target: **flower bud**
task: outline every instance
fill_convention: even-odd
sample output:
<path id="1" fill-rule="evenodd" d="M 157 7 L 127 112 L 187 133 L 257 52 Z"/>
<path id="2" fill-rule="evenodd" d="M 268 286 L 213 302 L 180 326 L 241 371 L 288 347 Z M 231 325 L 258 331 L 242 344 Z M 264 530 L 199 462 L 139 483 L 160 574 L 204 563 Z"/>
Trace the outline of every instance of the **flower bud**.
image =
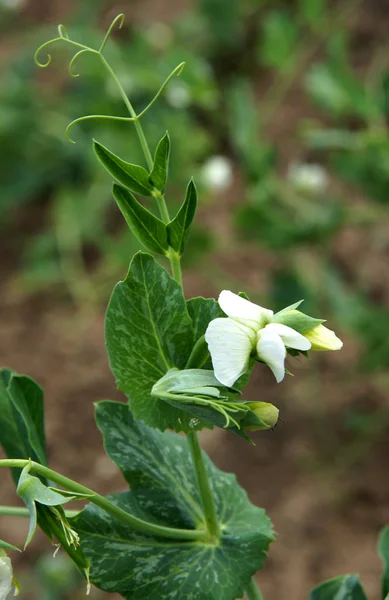
<path id="1" fill-rule="evenodd" d="M 312 343 L 311 350 L 314 351 L 318 351 L 339 350 L 343 347 L 343 342 L 338 338 L 334 332 L 321 324 L 309 330 L 303 332 L 304 337 L 305 337 Z"/>
<path id="2" fill-rule="evenodd" d="M 272 428 L 276 425 L 279 416 L 279 412 L 278 408 L 273 405 L 269 403 L 263 402 L 249 402 L 245 404 L 257 418 L 261 420 L 263 424 L 251 424 L 245 425 L 245 421 L 250 422 L 250 414 L 247 415 L 245 419 L 241 424 L 242 428 L 247 431 L 255 431 L 264 430 Z"/>
<path id="3" fill-rule="evenodd" d="M 11 560 L 5 554 L 0 554 L 0 600 L 6 600 L 12 589 L 13 575 Z"/>

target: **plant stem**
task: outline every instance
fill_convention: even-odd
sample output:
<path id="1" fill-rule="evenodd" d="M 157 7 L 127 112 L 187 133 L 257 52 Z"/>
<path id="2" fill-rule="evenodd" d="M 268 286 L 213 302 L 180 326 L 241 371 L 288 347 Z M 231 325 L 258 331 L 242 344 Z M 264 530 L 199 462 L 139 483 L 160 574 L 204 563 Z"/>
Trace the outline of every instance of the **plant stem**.
<path id="1" fill-rule="evenodd" d="M 16 467 L 23 468 L 28 465 L 31 465 L 31 471 L 43 476 L 70 491 L 82 494 L 87 495 L 89 501 L 104 510 L 136 531 L 155 536 L 185 541 L 205 540 L 205 530 L 190 530 L 178 529 L 161 526 L 141 520 L 120 508 L 106 498 L 98 494 L 92 490 L 40 464 L 33 461 L 18 459 L 4 459 L 0 461 L 0 467 Z"/>
<path id="2" fill-rule="evenodd" d="M 220 530 L 217 518 L 215 505 L 205 465 L 196 432 L 190 432 L 187 437 L 197 477 L 202 500 L 208 533 L 214 540 L 218 539 L 220 535 Z M 105 58 L 100 53 L 100 57 L 105 67 L 116 83 L 125 104 L 131 116 L 137 120 L 137 116 L 132 105 L 118 79 Z M 171 265 L 173 277 L 178 284 L 183 287 L 182 273 L 181 268 L 180 255 L 170 248 L 168 255 Z M 135 120 L 134 122 L 138 135 L 150 171 L 153 166 L 153 160 L 143 130 L 139 121 Z M 155 191 L 154 196 L 157 202 L 161 218 L 165 224 L 169 223 L 170 219 L 169 213 L 164 195 Z"/>
<path id="3" fill-rule="evenodd" d="M 187 433 L 187 438 L 193 461 L 196 473 L 203 506 L 206 523 L 209 534 L 215 542 L 220 536 L 220 530 L 218 520 L 217 521 L 216 509 L 212 492 L 210 488 L 210 484 L 200 445 L 198 439 L 196 432 Z"/>
<path id="4" fill-rule="evenodd" d="M 143 129 L 135 111 L 128 97 L 116 75 L 109 64 L 101 53 L 99 55 L 102 62 L 104 66 L 108 72 L 115 82 L 119 90 L 121 96 L 132 118 L 134 118 L 134 123 L 142 148 L 149 170 L 151 170 L 153 166 L 153 160 L 146 138 L 144 134 Z"/>
<path id="5" fill-rule="evenodd" d="M 254 577 L 253 576 L 249 584 L 246 589 L 246 595 L 248 600 L 263 600 L 263 597 L 257 585 L 256 584 Z"/>
<path id="6" fill-rule="evenodd" d="M 5 516 L 24 517 L 29 518 L 30 514 L 27 508 L 10 506 L 0 506 L 0 517 Z M 80 511 L 78 510 L 66 510 L 64 515 L 68 518 L 72 518 L 78 515 Z"/>

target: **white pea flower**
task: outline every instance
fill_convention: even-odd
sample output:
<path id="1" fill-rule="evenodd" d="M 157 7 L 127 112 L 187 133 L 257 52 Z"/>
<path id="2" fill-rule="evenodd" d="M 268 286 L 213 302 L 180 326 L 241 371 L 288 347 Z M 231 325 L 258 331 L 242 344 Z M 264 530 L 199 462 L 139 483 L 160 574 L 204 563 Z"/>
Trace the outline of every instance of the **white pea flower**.
<path id="1" fill-rule="evenodd" d="M 13 574 L 11 561 L 8 557 L 4 555 L 0 555 L 0 600 L 6 600 L 10 593 L 12 589 L 13 585 Z"/>
<path id="2" fill-rule="evenodd" d="M 329 180 L 328 174 L 324 167 L 318 164 L 305 164 L 294 162 L 290 164 L 288 171 L 288 179 L 298 188 L 303 191 L 314 193 L 324 192 L 328 186 Z"/>
<path id="3" fill-rule="evenodd" d="M 219 305 L 226 314 L 228 318 L 217 318 L 209 323 L 205 336 L 211 356 L 216 378 L 224 385 L 228 387 L 232 386 L 238 378 L 248 370 L 251 355 L 267 364 L 274 374 L 277 382 L 281 382 L 285 375 L 285 360 L 288 349 L 306 351 L 310 349 L 335 350 L 342 346 L 342 342 L 329 330 L 322 325 L 320 320 L 313 319 L 296 310 L 294 306 L 274 315 L 273 311 L 261 307 L 225 289 L 219 296 Z M 300 333 L 285 323 L 300 323 L 303 318 L 305 325 L 305 330 Z"/>
<path id="4" fill-rule="evenodd" d="M 222 191 L 227 189 L 231 186 L 233 178 L 233 170 L 231 161 L 227 157 L 220 155 L 217 155 L 210 157 L 204 165 L 202 170 L 201 177 L 204 184 L 209 188 L 216 191 Z"/>

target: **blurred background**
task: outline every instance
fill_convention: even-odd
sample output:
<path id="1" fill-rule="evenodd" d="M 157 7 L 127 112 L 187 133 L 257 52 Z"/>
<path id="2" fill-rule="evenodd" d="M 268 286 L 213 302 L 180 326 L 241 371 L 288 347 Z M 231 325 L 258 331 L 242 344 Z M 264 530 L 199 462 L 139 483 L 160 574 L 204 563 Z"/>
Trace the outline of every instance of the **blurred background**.
<path id="1" fill-rule="evenodd" d="M 173 79 L 161 98 L 144 117 L 144 127 L 153 147 L 168 128 L 172 145 L 168 203 L 179 204 L 192 174 L 200 191 L 200 211 L 183 264 L 186 295 L 217 296 L 221 289 L 244 290 L 252 300 L 276 310 L 304 297 L 303 311 L 324 318 L 345 342 L 343 352 L 318 355 L 299 362 L 291 358 L 288 367 L 295 374 L 277 387 L 269 369 L 259 366 L 245 398 L 276 403 L 283 419 L 274 431 L 256 434 L 256 448 L 221 430 L 203 432 L 202 444 L 220 468 L 235 472 L 253 502 L 267 509 L 279 536 L 258 579 L 266 599 L 302 600 L 318 581 L 346 572 L 359 572 L 372 600 L 379 598 L 381 568 L 375 549 L 378 530 L 389 521 L 388 435 L 389 293 L 388 261 L 389 255 L 389 80 L 389 0 L 79 0 L 0 0 L 0 266 L 1 276 L 0 363 L 33 377 L 45 388 L 48 444 L 52 467 L 103 493 L 123 489 L 123 481 L 104 454 L 93 416 L 93 401 L 105 398 L 121 400 L 109 370 L 103 340 L 104 310 L 114 283 L 125 275 L 131 255 L 140 247 L 127 230 L 111 196 L 111 179 L 96 162 L 91 145 L 92 136 L 132 163 L 144 164 L 133 126 L 92 121 L 73 128 L 74 146 L 65 137 L 65 128 L 72 119 L 90 113 L 126 115 L 117 91 L 94 58 L 83 57 L 75 66 L 80 78 L 71 79 L 66 68 L 72 55 L 64 43 L 52 48 L 53 62 L 47 70 L 37 68 L 32 59 L 37 46 L 56 35 L 56 24 L 64 22 L 72 38 L 97 47 L 113 17 L 124 11 L 127 21 L 106 46 L 106 54 L 138 112 L 146 105 L 171 70 L 183 60 L 187 63 L 181 77 Z M 84 584 L 61 552 L 54 561 L 48 540 L 38 535 L 25 554 L 13 558 L 23 600 L 60 600 L 84 598 Z M 28 522 L 1 518 L 0 538 L 22 546 Z M 1 504 L 17 504 L 11 476 L 3 472 L 0 483 Z M 115 598 L 93 589 L 91 600 Z"/>

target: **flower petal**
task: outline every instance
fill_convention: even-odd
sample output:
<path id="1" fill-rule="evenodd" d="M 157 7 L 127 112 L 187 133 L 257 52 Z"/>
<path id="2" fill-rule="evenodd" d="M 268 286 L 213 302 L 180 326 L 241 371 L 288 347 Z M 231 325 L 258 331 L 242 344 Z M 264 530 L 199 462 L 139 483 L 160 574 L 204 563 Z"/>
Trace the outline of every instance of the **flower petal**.
<path id="1" fill-rule="evenodd" d="M 208 345 L 216 378 L 224 385 L 228 387 L 232 386 L 235 382 L 249 368 L 249 360 L 251 352 L 255 346 L 255 335 L 252 330 L 229 318 L 217 318 L 210 322 L 205 334 L 205 339 Z"/>
<path id="2" fill-rule="evenodd" d="M 308 331 L 304 331 L 304 335 L 311 343 L 311 349 L 314 351 L 341 350 L 343 343 L 336 335 L 334 332 L 321 324 Z"/>
<path id="3" fill-rule="evenodd" d="M 6 599 L 11 591 L 12 587 L 12 577 L 13 577 L 11 561 L 7 556 L 0 556 L 0 600 L 6 600 Z"/>
<path id="4" fill-rule="evenodd" d="M 265 325 L 269 323 L 274 314 L 273 311 L 266 309 L 247 300 L 227 290 L 223 290 L 219 296 L 218 302 L 223 311 L 230 317 L 245 325 L 257 330 Z"/>
<path id="5" fill-rule="evenodd" d="M 270 330 L 274 332 L 280 336 L 286 347 L 292 348 L 297 350 L 306 351 L 311 348 L 311 342 L 303 335 L 299 333 L 290 327 L 283 324 L 277 323 L 272 323 L 267 325 L 265 329 Z"/>
<path id="6" fill-rule="evenodd" d="M 259 359 L 266 363 L 270 367 L 274 374 L 278 383 L 282 381 L 285 375 L 285 370 L 284 363 L 286 355 L 286 349 L 284 343 L 279 335 L 272 329 L 266 327 L 259 332 L 259 338 L 256 346 Z"/>

